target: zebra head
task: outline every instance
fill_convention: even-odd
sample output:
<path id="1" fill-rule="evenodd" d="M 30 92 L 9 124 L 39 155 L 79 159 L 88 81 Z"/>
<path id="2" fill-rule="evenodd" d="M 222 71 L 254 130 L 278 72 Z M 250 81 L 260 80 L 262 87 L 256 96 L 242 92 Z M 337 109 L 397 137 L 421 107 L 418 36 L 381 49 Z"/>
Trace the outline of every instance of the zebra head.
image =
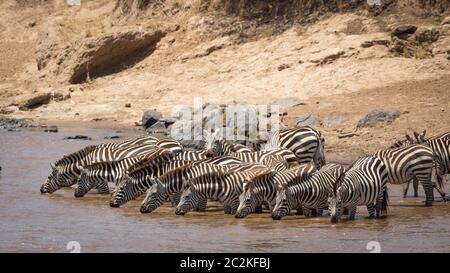
<path id="1" fill-rule="evenodd" d="M 176 208 L 175 213 L 177 215 L 184 215 L 193 208 L 195 204 L 198 204 L 197 199 L 198 201 L 198 192 L 193 185 L 189 182 L 185 184 L 184 189 L 181 195 L 179 203 Z"/>
<path id="2" fill-rule="evenodd" d="M 42 194 L 47 193 L 52 193 L 61 188 L 62 187 L 58 182 L 57 177 L 58 179 L 58 172 L 59 172 L 58 168 L 55 164 L 51 163 L 50 165 L 52 170 L 46 181 L 43 183 L 40 189 L 40 191 Z"/>
<path id="3" fill-rule="evenodd" d="M 218 128 L 212 133 L 208 132 L 210 131 L 204 130 L 203 133 L 203 139 L 205 142 L 205 148 L 208 157 L 212 157 L 220 155 L 222 155 L 221 152 L 220 147 L 218 147 L 219 143 L 219 140 L 223 139 L 222 138 L 222 132 L 220 128 Z"/>
<path id="4" fill-rule="evenodd" d="M 75 189 L 74 196 L 77 197 L 82 197 L 91 189 L 95 186 L 92 178 L 89 174 L 87 170 L 82 167 L 80 167 L 81 174 L 78 179 L 77 184 L 77 188 Z"/>
<path id="5" fill-rule="evenodd" d="M 289 199 L 291 194 L 288 185 L 284 183 L 282 184 L 277 183 L 277 186 L 276 203 L 273 210 L 272 215 L 272 219 L 277 220 L 279 220 L 290 212 L 290 208 Z"/>
<path id="6" fill-rule="evenodd" d="M 147 178 L 151 185 L 147 192 L 146 196 L 141 205 L 140 210 L 141 213 L 150 213 L 162 205 L 167 198 L 167 196 L 165 188 L 165 184 L 164 184 L 157 178 L 153 178 L 149 176 L 145 177 Z"/>
<path id="7" fill-rule="evenodd" d="M 334 184 L 333 187 L 333 192 L 332 190 L 331 195 L 328 199 L 329 208 L 331 220 L 332 223 L 337 223 L 342 215 L 343 210 L 342 203 L 342 184 L 344 180 L 345 176 L 345 173 L 342 173 Z"/>
<path id="8" fill-rule="evenodd" d="M 253 192 L 254 188 L 253 183 L 249 182 L 243 184 L 243 192 L 240 194 L 239 199 L 239 206 L 235 215 L 235 218 L 243 218 L 245 217 L 254 211 L 255 211 L 256 203 Z"/>
<path id="9" fill-rule="evenodd" d="M 135 199 L 145 193 L 148 188 L 149 182 L 145 176 L 131 176 L 125 173 L 122 179 L 113 193 L 109 202 L 109 205 L 112 207 L 117 208 L 131 200 Z"/>

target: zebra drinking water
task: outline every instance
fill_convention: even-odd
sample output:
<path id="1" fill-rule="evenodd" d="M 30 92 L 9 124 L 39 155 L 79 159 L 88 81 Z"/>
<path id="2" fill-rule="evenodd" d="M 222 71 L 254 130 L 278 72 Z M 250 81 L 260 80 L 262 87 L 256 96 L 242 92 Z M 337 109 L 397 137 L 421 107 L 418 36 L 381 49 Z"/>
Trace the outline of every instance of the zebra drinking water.
<path id="1" fill-rule="evenodd" d="M 386 167 L 381 160 L 373 156 L 359 158 L 350 168 L 350 169 L 341 175 L 334 184 L 329 201 L 329 209 L 332 223 L 337 223 L 342 215 L 344 209 L 348 209 L 349 213 L 349 219 L 354 221 L 357 208 L 360 205 L 366 205 L 371 218 L 379 217 L 381 213 L 386 213 L 387 205 L 387 183 L 388 175 Z"/>
<path id="2" fill-rule="evenodd" d="M 244 182 L 242 194 L 239 197 L 239 206 L 235 215 L 236 218 L 243 218 L 255 211 L 256 208 L 264 203 L 268 203 L 271 210 L 275 205 L 277 190 L 277 184 L 288 184 L 297 183 L 309 176 L 316 171 L 314 164 L 308 163 L 280 172 L 274 172 L 266 174 Z"/>
<path id="3" fill-rule="evenodd" d="M 218 200 L 224 204 L 224 210 L 226 214 L 234 214 L 239 206 L 239 196 L 242 192 L 243 181 L 252 179 L 255 177 L 272 172 L 272 170 L 266 167 L 256 169 L 226 172 L 220 170 L 204 173 L 189 179 L 184 185 L 184 189 L 175 212 L 178 215 L 184 215 L 199 203 L 200 201 L 209 199 Z"/>
<path id="4" fill-rule="evenodd" d="M 287 215 L 292 209 L 299 208 L 303 208 L 320 210 L 328 208 L 328 198 L 333 188 L 334 183 L 345 170 L 343 166 L 331 163 L 323 166 L 319 171 L 315 172 L 309 177 L 300 181 L 294 181 L 294 183 L 282 184 L 277 184 L 278 189 L 277 190 L 276 203 L 272 213 L 272 217 L 274 220 L 278 220 Z"/>

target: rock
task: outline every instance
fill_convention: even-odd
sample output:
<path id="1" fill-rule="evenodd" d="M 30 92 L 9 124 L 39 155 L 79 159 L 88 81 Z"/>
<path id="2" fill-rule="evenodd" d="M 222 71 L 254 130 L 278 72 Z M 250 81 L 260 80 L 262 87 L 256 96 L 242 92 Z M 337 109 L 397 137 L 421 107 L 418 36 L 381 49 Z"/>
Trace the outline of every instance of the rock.
<path id="1" fill-rule="evenodd" d="M 70 92 L 60 91 L 55 91 L 57 92 L 53 92 L 52 97 L 54 101 L 63 101 L 71 98 L 71 96 Z"/>
<path id="2" fill-rule="evenodd" d="M 322 65 L 331 63 L 339 58 L 343 55 L 344 55 L 345 51 L 339 48 L 333 48 L 327 51 L 322 54 L 320 54 L 321 56 L 317 58 L 310 60 L 310 62 Z"/>
<path id="3" fill-rule="evenodd" d="M 19 128 L 35 128 L 39 127 L 39 124 L 30 119 L 20 118 L 0 117 L 0 129 L 8 130 L 10 131 L 14 131 L 18 129 Z"/>
<path id="4" fill-rule="evenodd" d="M 414 36 L 415 36 L 415 40 L 421 43 L 425 42 L 432 43 L 438 40 L 439 38 L 440 33 L 439 32 L 436 28 L 430 27 L 419 27 L 415 33 Z"/>
<path id="5" fill-rule="evenodd" d="M 441 23 L 443 25 L 450 24 L 450 16 L 448 16 L 444 18 Z"/>
<path id="6" fill-rule="evenodd" d="M 413 34 L 414 34 L 417 29 L 417 26 L 410 24 L 403 24 L 405 25 L 401 25 L 395 26 L 392 30 L 392 35 L 403 39 L 407 37 L 408 35 Z"/>
<path id="7" fill-rule="evenodd" d="M 31 109 L 36 108 L 44 104 L 48 104 L 51 100 L 52 96 L 51 92 L 37 92 L 30 95 L 27 95 L 20 98 L 11 104 L 10 106 L 16 106 L 21 110 L 27 110 Z"/>
<path id="8" fill-rule="evenodd" d="M 343 133 L 338 135 L 338 138 L 349 138 L 355 136 L 359 136 L 359 134 L 352 132 L 348 133 Z"/>
<path id="9" fill-rule="evenodd" d="M 357 127 L 358 128 L 370 126 L 372 126 L 379 122 L 384 122 L 391 123 L 401 115 L 401 112 L 398 110 L 392 110 L 374 109 L 358 122 Z"/>
<path id="10" fill-rule="evenodd" d="M 301 99 L 297 97 L 283 97 L 285 98 L 281 98 L 270 103 L 271 107 L 273 105 L 277 105 L 279 106 L 280 112 L 282 112 L 291 107 L 301 105 L 305 105 L 305 102 Z"/>
<path id="11" fill-rule="evenodd" d="M 118 139 L 121 137 L 117 135 L 113 135 L 111 136 L 105 136 L 104 139 Z"/>
<path id="12" fill-rule="evenodd" d="M 304 115 L 306 116 L 301 116 L 297 118 L 296 123 L 296 127 L 305 126 L 318 126 L 322 125 L 320 118 L 314 115 Z"/>
<path id="13" fill-rule="evenodd" d="M 77 135 L 73 136 L 67 136 L 63 138 L 66 140 L 91 140 L 93 139 L 89 137 L 84 135 Z"/>
<path id="14" fill-rule="evenodd" d="M 211 41 L 206 43 L 201 43 L 195 48 L 194 48 L 192 52 L 189 52 L 185 54 L 180 57 L 181 60 L 193 59 L 207 56 L 214 52 L 218 50 L 220 50 L 228 46 L 232 43 L 229 37 L 225 36 Z"/>
<path id="15" fill-rule="evenodd" d="M 282 64 L 277 67 L 278 71 L 281 71 L 291 67 L 291 65 L 287 64 Z"/>
<path id="16" fill-rule="evenodd" d="M 54 66 L 52 70 L 56 73 L 60 81 L 74 84 L 81 83 L 89 79 L 119 71 L 132 64 L 138 59 L 149 54 L 154 50 L 155 46 L 165 34 L 161 30 L 151 31 L 129 30 L 131 31 L 114 32 L 95 37 L 82 37 L 67 45 L 59 52 L 54 61 Z"/>
<path id="17" fill-rule="evenodd" d="M 380 39 L 376 40 L 366 41 L 361 44 L 361 47 L 366 48 L 371 47 L 375 45 L 381 45 L 388 46 L 390 42 L 389 40 L 383 39 Z"/>
<path id="18" fill-rule="evenodd" d="M 145 130 L 148 134 L 153 135 L 155 134 L 166 135 L 168 134 L 167 129 L 165 123 L 166 122 L 161 121 L 157 121 L 157 122 L 146 128 Z"/>
<path id="19" fill-rule="evenodd" d="M 125 106 L 127 108 L 131 108 L 131 103 L 126 103 Z"/>
<path id="20" fill-rule="evenodd" d="M 48 125 L 50 126 L 46 126 L 46 129 L 45 127 L 44 132 L 48 132 L 57 133 L 58 131 L 58 127 L 54 125 Z"/>
<path id="21" fill-rule="evenodd" d="M 146 129 L 152 126 L 152 125 L 156 123 L 162 118 L 162 114 L 159 112 L 155 110 L 148 110 L 144 112 L 142 119 L 142 126 Z"/>
<path id="22" fill-rule="evenodd" d="M 19 109 L 17 106 L 8 106 L 6 107 L 0 108 L 0 114 L 2 114 L 6 115 L 11 114 L 20 110 Z"/>

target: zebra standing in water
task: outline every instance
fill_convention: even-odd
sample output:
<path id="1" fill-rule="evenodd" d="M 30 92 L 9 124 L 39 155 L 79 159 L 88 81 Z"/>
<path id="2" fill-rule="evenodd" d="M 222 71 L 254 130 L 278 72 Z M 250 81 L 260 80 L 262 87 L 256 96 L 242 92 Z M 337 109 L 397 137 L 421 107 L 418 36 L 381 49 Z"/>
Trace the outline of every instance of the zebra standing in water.
<path id="1" fill-rule="evenodd" d="M 112 182 L 117 185 L 123 178 L 127 169 L 138 162 L 146 162 L 149 164 L 157 164 L 163 161 L 167 161 L 171 160 L 174 154 L 168 150 L 164 149 L 159 149 L 159 150 L 135 157 L 130 157 L 115 161 L 107 161 L 94 163 L 85 167 L 81 167 L 81 174 L 79 178 L 77 187 L 74 193 L 75 197 L 82 197 L 92 188 L 97 188 L 99 193 L 109 193 L 108 182 Z"/>
<path id="2" fill-rule="evenodd" d="M 330 214 L 332 223 L 337 223 L 342 215 L 344 209 L 348 209 L 349 213 L 349 219 L 354 220 L 358 205 L 366 205 L 370 216 L 370 218 L 379 217 L 381 213 L 386 213 L 387 207 L 387 183 L 388 175 L 386 167 L 380 159 L 372 156 L 369 156 L 358 159 L 349 170 L 342 174 L 334 184 L 332 194 L 328 201 Z"/>
<path id="3" fill-rule="evenodd" d="M 141 213 L 149 213 L 153 211 L 163 204 L 167 197 L 180 194 L 183 190 L 183 187 L 186 183 L 186 181 L 193 178 L 207 173 L 218 172 L 234 172 L 259 169 L 268 169 L 263 165 L 252 163 L 247 163 L 228 165 L 219 164 L 226 162 L 219 159 L 218 157 L 217 163 L 213 164 L 213 160 L 192 163 L 165 173 L 161 176 L 152 178 L 147 176 L 147 181 L 151 186 L 140 208 Z M 206 207 L 206 199 L 205 199 L 196 204 L 196 207 L 203 212 Z"/>
<path id="4" fill-rule="evenodd" d="M 263 150 L 266 150 L 278 148 L 284 148 L 292 151 L 297 156 L 299 163 L 307 163 L 313 160 L 318 170 L 326 163 L 324 152 L 324 145 L 325 141 L 319 130 L 316 130 L 309 126 L 303 126 L 295 129 L 283 129 L 272 132 L 269 136 L 267 143 L 263 146 Z"/>
<path id="5" fill-rule="evenodd" d="M 264 203 L 268 203 L 271 209 L 275 206 L 277 191 L 277 184 L 289 184 L 298 183 L 316 171 L 314 164 L 308 163 L 280 172 L 273 172 L 266 175 L 259 176 L 251 180 L 245 181 L 243 187 L 243 191 L 239 198 L 239 206 L 235 215 L 236 218 L 243 218 L 255 211 L 256 208 Z"/>
<path id="6" fill-rule="evenodd" d="M 292 209 L 299 208 L 303 208 L 321 210 L 328 208 L 328 198 L 333 188 L 334 183 L 345 170 L 343 166 L 331 163 L 324 166 L 318 171 L 313 173 L 310 177 L 299 182 L 297 181 L 291 184 L 277 184 L 278 189 L 277 190 L 276 203 L 272 213 L 272 217 L 274 220 L 278 220 L 287 215 Z"/>
<path id="7" fill-rule="evenodd" d="M 162 164 L 137 164 L 129 168 L 125 177 L 114 192 L 110 202 L 110 207 L 119 207 L 127 202 L 136 198 L 143 194 L 151 187 L 150 178 L 159 176 L 188 164 L 194 164 L 207 163 L 221 165 L 239 164 L 243 162 L 235 158 L 229 157 L 212 158 L 196 162 L 185 160 L 177 160 L 178 154 L 172 158 L 172 161 L 168 162 L 162 162 Z"/>
<path id="8" fill-rule="evenodd" d="M 239 196 L 242 192 L 242 181 L 272 172 L 272 170 L 266 167 L 256 169 L 227 172 L 220 171 L 214 171 L 201 174 L 188 180 L 181 195 L 180 201 L 175 211 L 175 214 L 180 215 L 184 215 L 203 200 L 211 199 L 218 200 L 224 204 L 224 212 L 227 214 L 234 214 L 239 206 Z"/>
<path id="9" fill-rule="evenodd" d="M 446 174 L 450 174 L 450 132 L 435 136 L 428 139 L 425 136 L 426 132 L 425 129 L 421 135 L 415 132 L 413 138 L 406 134 L 406 139 L 397 142 L 393 144 L 390 148 L 394 148 L 405 147 L 414 144 L 421 144 L 431 148 L 436 158 L 439 163 L 440 169 L 436 169 L 436 178 L 441 191 L 438 190 L 442 197 L 446 200 L 445 196 L 445 192 L 443 192 L 443 187 L 444 183 L 443 178 Z M 414 196 L 417 197 L 418 195 L 418 181 L 415 179 L 413 179 Z M 406 197 L 408 189 L 409 189 L 410 181 L 405 184 L 404 191 L 404 197 Z"/>
<path id="10" fill-rule="evenodd" d="M 168 139 L 163 139 L 156 142 L 154 137 L 141 137 L 118 143 L 108 143 L 88 146 L 74 153 L 65 156 L 53 164 L 51 164 L 52 171 L 47 179 L 40 188 L 41 193 L 52 193 L 63 187 L 69 187 L 75 184 L 80 174 L 80 166 L 85 166 L 95 162 L 119 160 L 123 158 L 136 156 L 144 154 L 159 147 L 162 148 L 167 148 L 174 152 L 180 151 L 180 144 L 176 145 L 176 141 Z"/>
<path id="11" fill-rule="evenodd" d="M 405 147 L 394 149 L 382 150 L 375 153 L 374 156 L 382 160 L 388 171 L 388 182 L 392 184 L 402 184 L 407 182 L 412 179 L 417 179 L 423 186 L 426 196 L 425 206 L 431 206 L 434 199 L 433 192 L 433 186 L 431 181 L 432 171 L 435 164 L 439 165 L 439 161 L 435 161 L 435 156 L 430 148 L 423 145 L 416 144 Z M 437 166 L 435 167 L 439 168 L 441 167 Z"/>

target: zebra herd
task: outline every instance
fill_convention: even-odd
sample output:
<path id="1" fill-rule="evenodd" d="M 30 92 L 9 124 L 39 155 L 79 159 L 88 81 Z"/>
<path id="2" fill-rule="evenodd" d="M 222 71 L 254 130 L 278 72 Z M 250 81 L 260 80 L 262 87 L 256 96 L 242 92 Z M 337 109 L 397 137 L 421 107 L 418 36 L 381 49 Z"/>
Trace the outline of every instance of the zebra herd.
<path id="1" fill-rule="evenodd" d="M 225 214 L 233 214 L 237 218 L 243 218 L 252 213 L 259 213 L 268 208 L 273 219 L 277 220 L 288 215 L 291 211 L 308 216 L 322 215 L 324 209 L 329 211 L 331 222 L 338 222 L 344 213 L 350 220 L 354 220 L 357 206 L 366 205 L 370 219 L 386 215 L 388 200 L 387 184 L 403 184 L 405 197 L 411 180 L 417 197 L 417 184 L 422 184 L 426 195 L 425 206 L 432 206 L 435 188 L 446 201 L 442 176 L 450 173 L 450 133 L 428 138 L 415 132 L 413 137 L 408 136 L 387 149 L 359 158 L 348 169 L 339 164 L 326 162 L 324 149 L 325 141 L 320 131 L 308 126 L 298 128 L 278 130 L 270 134 L 266 144 L 252 148 L 223 139 L 221 129 L 212 133 L 204 131 L 205 148 L 201 150 L 187 150 L 178 142 L 171 138 L 141 137 L 119 143 L 110 143 L 88 146 L 51 164 L 51 173 L 40 189 L 41 193 L 52 193 L 63 187 L 70 187 L 76 184 L 75 197 L 82 197 L 92 189 L 96 189 L 98 193 L 110 193 L 108 182 L 116 184 L 111 196 L 110 207 L 118 207 L 145 194 L 140 213 L 150 213 L 169 200 L 178 215 L 183 215 L 192 210 L 206 211 L 208 201 L 222 202 Z"/>

